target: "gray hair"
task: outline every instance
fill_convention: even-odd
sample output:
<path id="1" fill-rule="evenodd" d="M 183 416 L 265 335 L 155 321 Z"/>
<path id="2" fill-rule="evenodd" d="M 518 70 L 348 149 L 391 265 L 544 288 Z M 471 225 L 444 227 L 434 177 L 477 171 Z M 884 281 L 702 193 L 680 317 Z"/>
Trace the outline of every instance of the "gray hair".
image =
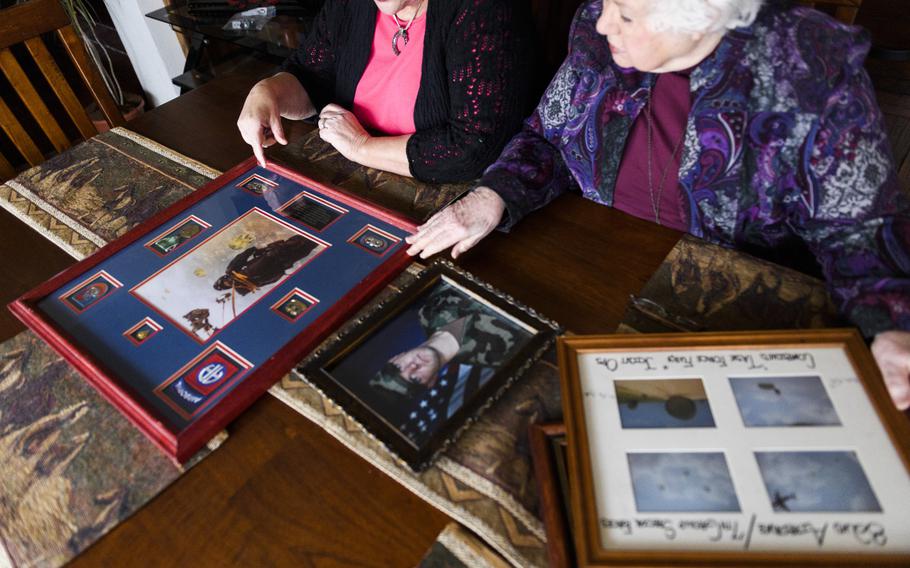
<path id="1" fill-rule="evenodd" d="M 692 33 L 708 33 L 750 25 L 755 19 L 765 0 L 650 0 L 648 24 L 653 31 L 661 31 L 668 30 Z"/>

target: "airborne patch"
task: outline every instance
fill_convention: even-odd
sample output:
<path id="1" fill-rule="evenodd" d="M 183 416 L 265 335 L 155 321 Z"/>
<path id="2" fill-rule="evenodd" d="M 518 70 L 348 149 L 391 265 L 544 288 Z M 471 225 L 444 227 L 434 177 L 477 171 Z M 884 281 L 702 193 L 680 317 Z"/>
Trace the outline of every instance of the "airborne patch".
<path id="1" fill-rule="evenodd" d="M 176 372 L 154 391 L 171 408 L 183 417 L 189 419 L 204 410 L 216 397 L 219 392 L 238 381 L 253 365 L 248 361 L 219 341 L 211 346 Z"/>

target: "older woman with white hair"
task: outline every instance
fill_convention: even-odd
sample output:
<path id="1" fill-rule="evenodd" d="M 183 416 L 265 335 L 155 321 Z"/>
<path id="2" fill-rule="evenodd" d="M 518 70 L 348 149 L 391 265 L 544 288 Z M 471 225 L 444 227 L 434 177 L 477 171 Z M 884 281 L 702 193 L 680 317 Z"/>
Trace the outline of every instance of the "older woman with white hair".
<path id="1" fill-rule="evenodd" d="M 496 227 L 507 230 L 527 214 L 576 187 L 586 198 L 727 246 L 768 254 L 801 240 L 816 257 L 839 309 L 869 337 L 876 337 L 872 348 L 897 407 L 910 407 L 910 204 L 898 184 L 875 96 L 862 65 L 869 46 L 865 34 L 811 9 L 762 6 L 762 0 L 595 0 L 581 6 L 572 25 L 569 54 L 529 120 L 484 175 L 479 186 L 465 198 L 434 216 L 409 239 L 411 254 L 431 255 L 451 246 L 453 258 L 466 251 Z"/>

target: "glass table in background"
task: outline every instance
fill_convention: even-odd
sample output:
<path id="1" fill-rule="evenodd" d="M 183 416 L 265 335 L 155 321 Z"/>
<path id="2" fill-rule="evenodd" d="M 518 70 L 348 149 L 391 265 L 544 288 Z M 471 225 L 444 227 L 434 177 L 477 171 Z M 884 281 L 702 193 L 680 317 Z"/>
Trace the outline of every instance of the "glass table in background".
<path id="1" fill-rule="evenodd" d="M 277 15 L 268 20 L 260 30 L 247 29 L 229 30 L 222 29 L 230 17 L 230 10 L 226 9 L 215 12 L 202 13 L 183 2 L 149 12 L 145 17 L 168 24 L 176 31 L 185 35 L 188 41 L 188 52 L 183 74 L 173 78 L 172 82 L 181 88 L 182 93 L 197 87 L 237 65 L 240 60 L 253 57 L 278 63 L 288 56 L 302 41 L 311 28 L 321 2 L 299 2 L 293 9 L 283 9 L 279 3 Z"/>

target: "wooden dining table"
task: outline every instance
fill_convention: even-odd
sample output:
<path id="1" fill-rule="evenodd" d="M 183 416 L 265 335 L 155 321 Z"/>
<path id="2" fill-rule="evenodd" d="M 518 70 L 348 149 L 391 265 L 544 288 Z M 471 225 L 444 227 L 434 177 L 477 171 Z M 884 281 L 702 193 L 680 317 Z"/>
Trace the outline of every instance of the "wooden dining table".
<path id="1" fill-rule="evenodd" d="M 182 565 L 243 566 L 415 566 L 448 521 L 446 516 L 376 469 L 298 413 L 266 394 L 229 426 L 227 442 L 73 561 L 72 566 Z M 587 201 L 576 195 L 566 195 L 524 220 L 510 234 L 494 233 L 458 260 L 459 265 L 576 333 L 610 333 L 619 324 L 631 294 L 636 294 L 682 234 Z M 127 125 L 131 130 L 219 170 L 227 170 L 252 154 L 234 125 L 249 87 L 273 69 L 262 62 L 251 62 L 141 116 Z M 0 212 L 0 256 L 4 282 L 0 289 L 0 299 L 4 304 L 76 261 L 6 212 Z M 4 311 L 0 318 L 0 340 L 8 339 L 25 328 Z M 289 126 L 291 137 L 300 135 L 304 126 Z"/>

